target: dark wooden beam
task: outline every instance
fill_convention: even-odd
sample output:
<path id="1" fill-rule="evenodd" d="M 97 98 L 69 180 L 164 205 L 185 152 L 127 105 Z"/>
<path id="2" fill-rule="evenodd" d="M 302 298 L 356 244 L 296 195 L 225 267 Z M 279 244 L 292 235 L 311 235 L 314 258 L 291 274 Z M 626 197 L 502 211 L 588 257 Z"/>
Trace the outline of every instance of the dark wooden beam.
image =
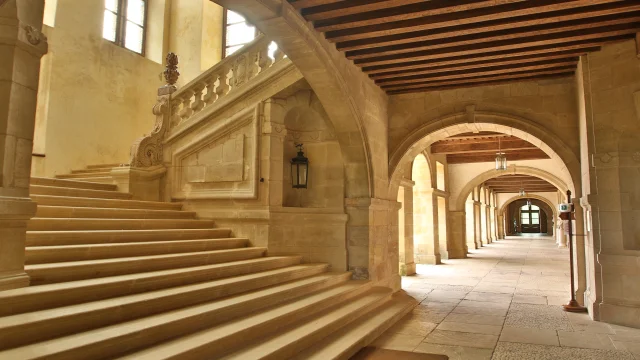
<path id="1" fill-rule="evenodd" d="M 452 71 L 473 70 L 502 66 L 506 67 L 532 63 L 558 60 L 573 59 L 592 51 L 598 51 L 599 47 L 590 48 L 570 51 L 530 56 L 516 57 L 504 60 L 493 60 L 474 62 L 470 62 L 462 64 L 448 64 L 437 66 L 427 66 L 411 70 L 404 70 L 370 74 L 370 77 L 375 80 L 390 79 L 399 77 L 423 75 Z"/>
<path id="2" fill-rule="evenodd" d="M 334 16 L 326 16 L 326 14 L 320 14 L 320 16 L 304 16 L 308 20 L 319 20 L 314 22 L 316 29 L 323 32 L 345 29 L 349 29 L 393 22 L 398 22 L 444 14 L 488 8 L 496 7 L 496 1 L 478 0 L 459 0 L 455 1 L 445 0 L 432 0 L 419 2 L 411 1 L 406 1 L 403 5 L 401 1 L 394 1 L 395 4 L 399 3 L 404 6 L 389 7 L 377 6 L 369 6 L 373 11 L 352 12 L 341 14 L 338 9 L 331 14 Z M 502 0 L 501 3 L 518 3 L 524 0 Z M 357 0 L 354 3 L 360 2 Z"/>
<path id="3" fill-rule="evenodd" d="M 500 80 L 489 81 L 478 83 L 455 84 L 451 85 L 425 87 L 421 88 L 391 91 L 387 91 L 387 95 L 397 95 L 420 92 L 439 91 L 443 91 L 453 89 L 467 88 L 483 86 L 492 86 L 516 82 L 543 80 L 550 80 L 575 76 L 575 72 L 567 72 L 567 73 L 526 77 Z"/>
<path id="4" fill-rule="evenodd" d="M 405 77 L 400 77 L 393 79 L 376 80 L 375 82 L 384 88 L 388 86 L 409 84 L 416 83 L 423 83 L 426 81 L 434 81 L 452 79 L 461 79 L 471 77 L 494 75 L 525 72 L 546 69 L 571 66 L 576 67 L 579 60 L 578 58 L 573 58 L 569 59 L 564 59 L 553 61 L 522 64 L 526 66 L 513 66 L 509 67 L 505 66 L 487 68 L 479 70 L 469 70 L 440 73 L 435 73 L 428 75 Z"/>
<path id="5" fill-rule="evenodd" d="M 499 148 L 503 152 L 515 150 L 522 150 L 537 149 L 537 147 L 526 141 L 518 139 L 514 141 L 502 141 L 499 143 L 496 138 L 493 142 L 466 142 L 462 143 L 450 142 L 439 142 L 431 145 L 431 153 L 436 154 L 449 154 L 483 152 L 497 152 Z"/>
<path id="6" fill-rule="evenodd" d="M 347 0 L 289 0 L 289 1 L 293 7 L 297 9 L 301 9 L 309 7 L 324 5 L 335 3 L 346 3 L 349 1 Z"/>
<path id="7" fill-rule="evenodd" d="M 347 1 L 335 2 L 310 8 L 302 9 L 302 14 L 305 19 L 312 21 L 324 20 L 334 18 L 345 18 L 351 15 L 360 14 L 370 16 L 378 11 L 382 11 L 390 13 L 392 12 L 400 14 L 407 10 L 407 5 L 424 2 L 424 0 L 351 0 Z M 481 1 L 485 3 L 490 1 Z"/>
<path id="8" fill-rule="evenodd" d="M 383 90 L 393 91 L 411 89 L 417 89 L 425 87 L 446 86 L 448 85 L 461 84 L 482 83 L 488 81 L 492 81 L 508 79 L 514 80 L 524 78 L 534 78 L 541 75 L 562 74 L 575 72 L 575 66 L 565 66 L 554 68 L 541 70 L 520 72 L 504 73 L 500 75 L 493 75 L 462 78 L 453 80 L 427 81 L 403 85 L 382 86 Z"/>
<path id="9" fill-rule="evenodd" d="M 634 34 L 640 30 L 640 23 L 631 23 L 600 28 L 597 28 L 580 31 L 576 31 L 554 34 L 550 36 L 535 36 L 517 39 L 484 43 L 474 43 L 466 45 L 459 45 L 429 50 L 425 50 L 406 53 L 355 60 L 354 63 L 360 66 L 370 66 L 390 64 L 401 62 L 424 60 L 453 56 L 480 54 L 490 51 L 517 51 L 521 50 L 525 51 L 532 48 L 549 46 L 554 47 L 559 44 L 570 44 L 606 38 L 613 36 Z"/>
<path id="10" fill-rule="evenodd" d="M 622 1 L 605 4 L 569 9 L 548 13 L 539 13 L 517 17 L 511 17 L 470 24 L 421 31 L 417 31 L 387 36 L 380 36 L 350 41 L 337 42 L 336 47 L 342 51 L 363 49 L 427 41 L 502 30 L 512 30 L 523 27 L 562 23 L 563 22 L 632 12 L 640 10 L 640 5 Z"/>
<path id="11" fill-rule="evenodd" d="M 323 32 L 328 40 L 335 42 L 385 36 L 415 31 L 421 31 L 445 27 L 455 26 L 498 19 L 511 18 L 524 15 L 537 14 L 567 9 L 572 9 L 591 5 L 615 2 L 620 0 L 599 0 L 585 1 L 563 0 L 537 0 L 518 3 L 501 5 L 468 11 L 453 12 L 431 16 L 427 16 L 401 21 L 387 21 L 371 23 L 367 25 L 351 28 L 348 22 L 339 22 L 333 21 L 319 22 L 315 24 L 317 30 Z"/>
<path id="12" fill-rule="evenodd" d="M 492 189 L 494 193 L 517 193 L 520 191 L 517 189 Z M 527 191 L 530 192 L 556 192 L 559 190 L 558 189 L 554 187 L 555 188 L 546 188 L 538 189 L 531 191 Z"/>
<path id="13" fill-rule="evenodd" d="M 588 39 L 580 35 L 597 34 L 607 31 L 614 26 L 640 22 L 640 13 L 627 13 L 598 18 L 588 19 L 569 22 L 527 27 L 493 32 L 472 34 L 431 41 L 422 41 L 413 43 L 373 48 L 346 52 L 346 57 L 353 60 L 400 54 L 406 54 L 424 50 L 430 50 L 447 47 L 497 42 L 512 40 L 533 45 L 542 45 L 550 43 L 565 42 Z"/>
<path id="14" fill-rule="evenodd" d="M 447 155 L 447 162 L 450 164 L 474 163 L 481 162 L 495 162 L 495 154 L 480 155 L 466 154 L 455 154 L 451 155 Z M 525 150 L 514 153 L 508 156 L 508 160 L 515 161 L 522 160 L 545 159 L 549 159 L 550 157 L 540 149 L 534 150 Z"/>

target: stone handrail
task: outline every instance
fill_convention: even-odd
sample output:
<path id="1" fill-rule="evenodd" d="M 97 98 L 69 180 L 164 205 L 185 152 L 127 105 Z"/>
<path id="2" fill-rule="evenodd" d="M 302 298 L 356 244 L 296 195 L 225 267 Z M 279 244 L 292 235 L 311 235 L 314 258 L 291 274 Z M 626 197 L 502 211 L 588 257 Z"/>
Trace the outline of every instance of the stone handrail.
<path id="1" fill-rule="evenodd" d="M 194 115 L 211 106 L 227 95 L 230 91 L 243 85 L 259 74 L 284 58 L 284 53 L 276 48 L 273 59 L 269 56 L 269 48 L 271 41 L 261 34 L 254 40 L 203 73 L 178 90 L 174 85 L 177 79 L 177 57 L 174 64 L 169 60 L 176 56 L 171 53 L 167 58 L 168 64 L 165 73 L 167 84 L 159 89 L 157 102 L 153 109 L 156 120 L 152 133 L 137 140 L 131 147 L 131 167 L 149 167 L 162 165 L 163 149 L 163 142 L 168 130 L 190 120 Z"/>

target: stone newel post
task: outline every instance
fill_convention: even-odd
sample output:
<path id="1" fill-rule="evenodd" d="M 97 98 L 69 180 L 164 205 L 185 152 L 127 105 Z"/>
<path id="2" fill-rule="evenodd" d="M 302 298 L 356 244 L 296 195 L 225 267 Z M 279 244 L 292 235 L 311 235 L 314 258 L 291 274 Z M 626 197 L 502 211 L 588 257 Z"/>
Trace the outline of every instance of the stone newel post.
<path id="1" fill-rule="evenodd" d="M 41 33 L 44 5 L 44 0 L 9 0 L 0 2 L 0 290 L 29 286 L 29 278 L 24 269 L 24 260 L 27 222 L 36 213 L 36 205 L 29 197 L 29 191 L 32 145 L 34 130 L 38 84 L 41 58 L 47 51 L 47 38 Z"/>

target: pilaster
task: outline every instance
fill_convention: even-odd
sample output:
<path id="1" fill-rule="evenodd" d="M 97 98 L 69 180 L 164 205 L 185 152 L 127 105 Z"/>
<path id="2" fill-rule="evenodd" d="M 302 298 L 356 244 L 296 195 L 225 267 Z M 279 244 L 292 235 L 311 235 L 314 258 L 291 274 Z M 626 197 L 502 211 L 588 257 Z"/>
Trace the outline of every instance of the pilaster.
<path id="1" fill-rule="evenodd" d="M 36 205 L 29 197 L 29 188 L 38 83 L 41 57 L 48 51 L 47 38 L 41 33 L 44 5 L 44 0 L 8 0 L 0 9 L 0 290 L 28 286 L 29 278 L 24 269 L 25 246 L 27 222 L 35 214 Z"/>

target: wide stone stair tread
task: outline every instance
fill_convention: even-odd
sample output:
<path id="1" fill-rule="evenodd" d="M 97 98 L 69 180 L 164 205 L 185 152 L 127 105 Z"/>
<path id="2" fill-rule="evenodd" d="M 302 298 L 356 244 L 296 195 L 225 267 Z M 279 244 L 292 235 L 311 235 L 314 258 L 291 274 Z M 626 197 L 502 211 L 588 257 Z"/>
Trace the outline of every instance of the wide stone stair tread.
<path id="1" fill-rule="evenodd" d="M 305 291 L 316 290 L 322 286 L 328 286 L 348 280 L 349 273 L 325 273 L 328 266 L 324 264 L 305 264 L 198 283 L 95 301 L 9 316 L 0 318 L 0 336 L 3 340 L 0 344 L 0 349 L 5 349 L 110 325 L 206 302 L 251 291 L 268 288 L 262 291 L 254 292 L 257 296 L 250 301 L 259 301 L 258 305 L 263 306 L 266 300 L 275 293 L 287 291 L 294 293 Z M 248 299 L 243 305 L 247 307 Z"/>
<path id="2" fill-rule="evenodd" d="M 32 285 L 79 280 L 91 278 L 121 275 L 129 273 L 153 271 L 174 268 L 186 267 L 250 259 L 263 256 L 267 248 L 251 247 L 248 248 L 208 251 L 188 253 L 145 256 L 81 261 L 52 263 L 32 265 L 25 265 L 25 271 L 30 276 Z"/>
<path id="3" fill-rule="evenodd" d="M 348 360 L 362 348 L 367 346 L 415 307 L 419 302 L 404 293 L 395 293 L 391 301 L 378 311 L 374 312 L 369 316 L 364 316 L 345 327 L 325 338 L 319 342 L 299 353 L 290 360 Z"/>
<path id="4" fill-rule="evenodd" d="M 87 207 L 104 208 L 133 209 L 154 209 L 177 210 L 182 209 L 182 203 L 176 203 L 119 199 L 109 199 L 85 197 L 60 196 L 46 195 L 33 195 L 32 193 L 31 197 L 38 205 L 49 206 Z"/>
<path id="5" fill-rule="evenodd" d="M 71 174 L 90 174 L 98 172 L 107 172 L 116 166 L 112 167 L 97 167 L 93 168 L 77 169 L 73 169 L 71 170 Z"/>
<path id="6" fill-rule="evenodd" d="M 128 243 L 85 244 L 77 245 L 42 246 L 26 247 L 26 264 L 33 264 L 90 260 L 151 255 L 170 254 L 238 248 L 246 247 L 249 243 L 249 239 L 239 238 L 220 238 L 214 239 L 183 240 Z"/>
<path id="7" fill-rule="evenodd" d="M 123 193 L 115 191 L 111 191 L 87 189 L 68 187 L 51 186 L 31 185 L 30 188 L 30 194 L 35 195 L 48 195 L 57 196 L 80 197 L 111 199 L 131 199 L 132 195 L 128 193 Z"/>
<path id="8" fill-rule="evenodd" d="M 74 180 L 96 183 L 105 184 L 113 184 L 114 180 L 113 177 L 109 176 L 96 176 L 98 177 L 90 176 L 85 176 L 81 177 L 75 177 Z M 85 175 L 92 175 L 90 174 L 82 174 Z"/>
<path id="9" fill-rule="evenodd" d="M 351 282 L 305 296 L 301 299 L 294 299 L 304 294 L 292 293 L 294 300 L 284 304 L 279 304 L 281 294 L 276 291 L 269 291 L 275 296 L 271 299 L 276 305 L 269 309 L 237 319 L 233 319 L 252 311 L 260 310 L 263 302 L 255 301 L 256 291 L 150 316 L 37 343 L 0 352 L 0 358 L 18 358 L 23 360 L 44 358 L 49 359 L 71 358 L 76 359 L 101 359 L 110 358 L 147 347 L 168 340 L 214 326 L 214 330 L 226 327 L 227 333 L 220 333 L 223 337 L 242 342 L 242 338 L 238 339 L 237 332 L 255 333 L 255 329 L 246 328 L 253 321 L 254 327 L 267 326 L 273 328 L 275 323 L 283 319 L 296 318 L 300 313 L 313 311 L 324 303 L 331 303 L 342 296 L 353 293 L 362 285 Z M 255 307 L 244 306 L 246 301 L 252 301 Z M 229 321 L 217 326 L 222 321 Z M 271 289 L 260 290 L 266 292 Z M 232 326 L 238 323 L 243 325 Z"/>
<path id="10" fill-rule="evenodd" d="M 231 229 L 215 228 L 217 229 L 208 228 L 206 229 L 161 229 L 139 230 L 92 230 L 70 231 L 28 231 L 26 241 L 27 246 L 43 246 L 66 245 L 135 242 L 193 240 L 202 239 L 225 238 L 229 238 L 231 234 Z"/>
<path id="11" fill-rule="evenodd" d="M 123 219 L 196 219 L 196 213 L 191 211 L 171 210 L 142 209 L 110 208 L 86 207 L 61 206 L 39 205 L 35 217 L 40 218 L 100 218 Z"/>
<path id="12" fill-rule="evenodd" d="M 113 184 L 94 183 L 85 181 L 70 180 L 39 177 L 31 177 L 30 184 L 33 185 L 37 185 L 57 187 L 77 188 L 94 190 L 113 191 L 117 191 L 117 185 Z"/>
<path id="13" fill-rule="evenodd" d="M 146 272 L 58 283 L 8 290 L 0 292 L 0 316 L 6 316 L 104 299 L 114 297 L 203 282 L 227 277 L 236 276 L 299 265 L 301 261 L 301 256 L 271 256 L 223 263 Z"/>
<path id="14" fill-rule="evenodd" d="M 181 219 L 117 219 L 95 218 L 32 218 L 27 224 L 27 231 L 54 231 L 95 230 L 138 230 L 161 229 L 168 229 L 209 228 L 213 228 L 215 223 L 211 220 Z"/>
<path id="15" fill-rule="evenodd" d="M 300 319 L 295 325 L 280 329 L 273 335 L 247 345 L 236 351 L 221 358 L 222 359 L 240 359 L 244 360 L 261 359 L 288 359 L 308 347 L 316 343 L 330 334 L 346 326 L 352 322 L 386 303 L 390 300 L 392 293 L 391 289 L 379 287 L 375 287 L 355 299 L 348 301 L 310 318 Z M 181 357 L 181 359 L 195 359 L 199 357 Z"/>
<path id="16" fill-rule="evenodd" d="M 64 174 L 56 175 L 55 178 L 62 179 L 71 179 L 87 177 L 89 176 L 85 173 L 72 173 L 70 174 Z M 100 172 L 93 172 L 91 173 L 91 177 L 109 177 L 110 175 L 110 171 L 102 171 Z"/>
<path id="17" fill-rule="evenodd" d="M 86 168 L 87 169 L 108 168 L 121 167 L 129 167 L 127 166 L 122 166 L 122 164 L 120 163 L 108 163 L 106 164 L 95 164 L 87 165 Z"/>

